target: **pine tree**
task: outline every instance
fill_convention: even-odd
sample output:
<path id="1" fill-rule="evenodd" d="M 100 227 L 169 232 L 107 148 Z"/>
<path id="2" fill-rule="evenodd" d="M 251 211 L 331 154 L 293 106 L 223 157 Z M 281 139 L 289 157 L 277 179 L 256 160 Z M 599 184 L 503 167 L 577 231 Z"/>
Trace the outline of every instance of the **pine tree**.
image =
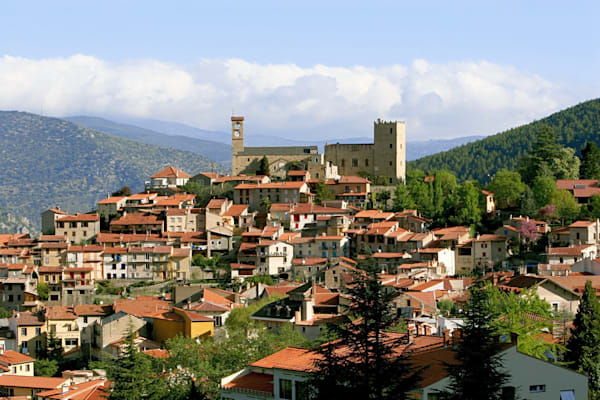
<path id="1" fill-rule="evenodd" d="M 385 400 L 390 399 L 405 399 L 409 391 L 415 387 L 419 379 L 419 372 L 411 366 L 405 357 L 393 353 L 394 349 L 403 344 L 406 336 L 389 332 L 395 317 L 389 305 L 394 294 L 386 292 L 378 279 L 378 268 L 373 258 L 368 256 L 358 264 L 361 271 L 354 274 L 353 284 L 348 291 L 353 300 L 347 310 L 349 315 L 356 318 L 353 322 L 328 328 L 338 339 L 327 343 L 319 348 L 323 359 L 315 365 L 318 371 L 313 374 L 312 387 L 316 390 L 315 399 L 345 399 L 352 398 Z"/>
<path id="2" fill-rule="evenodd" d="M 155 390 L 159 382 L 152 370 L 151 362 L 148 357 L 138 351 L 134 341 L 135 337 L 135 333 L 131 326 L 125 341 L 124 350 L 122 356 L 109 365 L 111 366 L 107 371 L 108 377 L 113 383 L 111 389 L 110 398 L 116 400 L 139 400 L 151 398 L 157 390 Z"/>
<path id="3" fill-rule="evenodd" d="M 462 334 L 458 344 L 455 358 L 457 362 L 447 365 L 447 369 L 450 379 L 449 389 L 441 393 L 442 398 L 450 400 L 478 400 L 482 399 L 497 400 L 502 399 L 502 388 L 509 379 L 509 374 L 503 370 L 502 358 L 500 354 L 501 344 L 494 338 L 495 330 L 492 324 L 496 316 L 489 304 L 486 292 L 478 285 L 470 289 L 470 298 L 463 316 L 465 322 L 462 330 Z"/>
<path id="4" fill-rule="evenodd" d="M 591 281 L 587 281 L 585 287 L 574 322 L 574 327 L 571 332 L 571 336 L 567 343 L 567 351 L 565 355 L 565 361 L 570 362 L 572 368 L 584 373 L 590 377 L 590 398 L 596 399 L 600 397 L 600 383 L 598 379 L 597 369 L 600 364 L 600 349 L 598 345 L 600 342 L 600 302 L 596 296 L 595 290 L 592 285 Z"/>
<path id="5" fill-rule="evenodd" d="M 581 151 L 582 156 L 579 173 L 581 179 L 600 179 L 600 150 L 597 146 L 595 142 L 587 142 Z"/>

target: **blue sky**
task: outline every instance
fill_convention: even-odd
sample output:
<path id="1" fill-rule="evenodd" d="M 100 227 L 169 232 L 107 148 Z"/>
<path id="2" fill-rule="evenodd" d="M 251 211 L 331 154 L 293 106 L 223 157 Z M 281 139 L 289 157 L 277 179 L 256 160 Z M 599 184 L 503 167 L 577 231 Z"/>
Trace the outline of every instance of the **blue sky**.
<path id="1" fill-rule="evenodd" d="M 13 80 L 30 80 L 37 85 L 0 94 L 0 108 L 39 110 L 38 104 L 26 98 L 41 96 L 44 110 L 59 115 L 76 113 L 117 114 L 175 120 L 210 129 L 222 129 L 232 108 L 246 114 L 262 133 L 290 132 L 291 123 L 308 136 L 370 136 L 369 126 L 377 116 L 405 119 L 419 136 L 446 137 L 493 133 L 597 95 L 600 84 L 600 36 L 597 30 L 600 2 L 561 2 L 543 1 L 495 2 L 305 1 L 301 2 L 263 1 L 176 2 L 138 1 L 23 1 L 4 3 L 0 17 L 0 70 Z M 124 81 L 127 73 L 151 77 L 162 74 L 148 91 Z M 92 79 L 97 89 L 85 97 L 85 84 Z M 72 82 L 62 76 L 60 86 L 55 79 L 61 72 L 75 77 Z M 457 121 L 473 115 L 473 106 L 479 117 L 468 123 Z M 135 95 L 146 98 L 144 108 L 132 100 Z M 365 97 L 345 104 L 344 96 Z M 489 101 L 489 96 L 501 98 L 498 102 Z M 188 81 L 192 90 L 182 88 Z M 397 96 L 396 101 L 380 101 Z M 486 98 L 477 100 L 478 91 Z M 471 99 L 460 103 L 459 97 Z M 327 71 L 314 69 L 322 65 Z"/>

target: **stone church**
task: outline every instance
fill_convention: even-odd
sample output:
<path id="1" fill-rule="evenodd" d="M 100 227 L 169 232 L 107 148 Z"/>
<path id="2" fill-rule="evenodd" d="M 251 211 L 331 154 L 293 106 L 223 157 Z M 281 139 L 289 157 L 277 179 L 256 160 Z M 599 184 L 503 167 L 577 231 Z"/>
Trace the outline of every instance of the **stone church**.
<path id="1" fill-rule="evenodd" d="M 284 178 L 292 163 L 297 168 L 308 170 L 313 178 L 320 179 L 335 179 L 341 175 L 357 175 L 365 173 L 371 176 L 381 176 L 389 179 L 390 183 L 404 182 L 405 178 L 406 166 L 406 132 L 405 121 L 384 121 L 379 119 L 374 122 L 374 143 L 368 144 L 326 144 L 324 154 L 320 154 L 316 146 L 244 147 L 244 117 L 234 115 L 231 119 L 232 125 L 232 175 L 256 173 L 262 158 L 266 156 L 269 161 L 271 175 Z"/>

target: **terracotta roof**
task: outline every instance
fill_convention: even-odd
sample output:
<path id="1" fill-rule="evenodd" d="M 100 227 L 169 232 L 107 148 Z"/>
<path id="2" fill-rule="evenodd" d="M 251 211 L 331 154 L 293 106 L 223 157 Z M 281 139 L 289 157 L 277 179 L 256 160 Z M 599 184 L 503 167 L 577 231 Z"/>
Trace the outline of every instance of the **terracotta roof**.
<path id="1" fill-rule="evenodd" d="M 431 281 L 418 284 L 410 288 L 411 291 L 425 291 L 425 290 L 440 284 L 440 282 L 443 286 L 443 281 L 441 280 L 431 280 Z"/>
<path id="2" fill-rule="evenodd" d="M 364 184 L 371 183 L 368 179 L 360 177 L 361 176 L 341 176 L 337 183 L 342 184 Z"/>
<path id="3" fill-rule="evenodd" d="M 41 243 L 41 246 L 39 246 L 43 249 L 65 249 L 69 246 L 68 245 L 66 242 L 61 243 L 52 242 L 48 243 Z"/>
<path id="4" fill-rule="evenodd" d="M 243 189 L 300 189 L 306 185 L 306 183 L 301 181 L 294 181 L 292 182 L 286 181 L 284 182 L 258 183 L 254 184 L 255 183 L 244 183 L 240 184 L 235 187 L 236 190 Z"/>
<path id="5" fill-rule="evenodd" d="M 96 204 L 115 204 L 125 199 L 127 199 L 127 197 L 123 196 L 111 196 L 97 202 L 99 203 Z"/>
<path id="6" fill-rule="evenodd" d="M 559 255 L 576 256 L 581 255 L 582 251 L 596 246 L 592 245 L 574 245 L 569 247 L 553 247 L 548 249 L 548 255 Z"/>
<path id="7" fill-rule="evenodd" d="M 67 250 L 69 252 L 100 252 L 104 250 L 104 247 L 100 245 L 90 245 L 80 246 L 72 245 L 74 246 L 69 246 Z"/>
<path id="8" fill-rule="evenodd" d="M 0 361 L 8 364 L 9 365 L 14 364 L 18 364 L 37 361 L 36 359 L 12 350 L 5 350 L 4 353 L 0 355 Z"/>
<path id="9" fill-rule="evenodd" d="M 230 389 L 234 389 L 243 391 L 267 393 L 268 394 L 273 395 L 273 375 L 254 372 L 249 373 L 241 376 L 222 386 L 225 390 Z"/>
<path id="10" fill-rule="evenodd" d="M 291 170 L 287 172 L 288 177 L 289 176 L 306 176 L 308 173 L 308 171 L 304 170 Z"/>
<path id="11" fill-rule="evenodd" d="M 36 397 L 55 400 L 94 400 L 105 399 L 109 397 L 109 387 L 111 383 L 105 379 L 101 378 L 85 382 L 83 382 L 69 386 L 67 392 L 63 394 L 63 388 L 55 389 L 37 393 Z"/>
<path id="12" fill-rule="evenodd" d="M 161 300 L 157 298 L 148 298 L 140 296 L 136 299 L 116 299 L 113 306 L 115 312 L 122 312 L 139 317 L 145 317 L 153 315 L 160 311 L 169 311 L 172 303 L 167 301 Z"/>
<path id="13" fill-rule="evenodd" d="M 377 252 L 379 253 L 375 253 L 371 256 L 374 258 L 380 258 L 384 259 L 391 258 L 405 258 L 403 257 L 407 254 L 406 253 L 396 252 Z"/>
<path id="14" fill-rule="evenodd" d="M 78 318 L 73 307 L 65 306 L 47 306 L 45 310 L 46 320 L 74 320 Z"/>
<path id="15" fill-rule="evenodd" d="M 157 193 L 148 193 L 142 192 L 144 193 L 139 193 L 128 196 L 127 200 L 135 200 L 133 201 L 148 199 L 152 198 L 157 197 Z"/>
<path id="16" fill-rule="evenodd" d="M 268 296 L 270 296 L 274 294 L 285 295 L 289 292 L 297 288 L 299 286 L 297 285 L 294 286 L 267 286 L 266 285 L 265 290 Z"/>
<path id="17" fill-rule="evenodd" d="M 507 239 L 506 236 L 501 235 L 489 234 L 485 234 L 475 239 L 476 242 L 493 241 L 504 241 Z"/>
<path id="18" fill-rule="evenodd" d="M 563 287 L 580 294 L 582 293 L 587 281 L 591 281 L 594 288 L 597 292 L 600 288 L 600 275 L 590 276 L 568 276 L 548 276 L 544 278 L 554 282 Z"/>
<path id="19" fill-rule="evenodd" d="M 213 303 L 208 301 L 204 301 L 192 307 L 191 308 L 192 311 L 205 312 L 224 312 L 229 311 L 229 308 L 219 304 Z"/>
<path id="20" fill-rule="evenodd" d="M 230 207 L 224 214 L 223 212 L 223 216 L 237 217 L 244 213 L 244 211 L 248 210 L 249 206 L 240 204 L 236 204 L 231 206 Z"/>
<path id="21" fill-rule="evenodd" d="M 78 212 L 78 214 L 66 216 L 60 218 L 56 220 L 59 222 L 76 222 L 80 221 L 85 222 L 90 222 L 99 221 L 99 216 L 96 214 L 79 214 Z"/>
<path id="22" fill-rule="evenodd" d="M 40 326 L 44 325 L 43 317 L 36 313 L 28 312 L 21 312 L 17 314 L 16 321 L 17 326 Z"/>
<path id="23" fill-rule="evenodd" d="M 172 166 L 170 166 L 156 173 L 149 178 L 191 178 L 191 175 L 189 175 L 178 169 Z"/>
<path id="24" fill-rule="evenodd" d="M 211 199 L 206 206 L 207 209 L 210 209 L 221 208 L 223 204 L 228 200 L 226 199 L 220 199 L 214 198 L 216 199 Z"/>
<path id="25" fill-rule="evenodd" d="M 586 228 L 590 226 L 592 226 L 596 223 L 593 221 L 586 221 L 578 220 L 580 221 L 576 221 L 568 226 L 570 228 Z"/>
<path id="26" fill-rule="evenodd" d="M 309 257 L 305 257 L 307 258 L 294 258 L 291 262 L 295 265 L 307 265 L 326 264 L 327 262 L 327 258 Z"/>
<path id="27" fill-rule="evenodd" d="M 133 214 L 128 214 L 119 218 L 118 220 L 114 220 L 110 222 L 110 225 L 120 226 L 129 225 L 155 225 L 162 224 L 162 221 L 158 220 L 157 216 L 153 215 L 147 215 L 135 213 L 131 213 Z"/>
<path id="28" fill-rule="evenodd" d="M 67 378 L 60 378 L 48 377 L 30 376 L 8 375 L 0 375 L 0 387 L 22 388 L 43 389 L 54 389 L 62 386 L 70 380 Z"/>
<path id="29" fill-rule="evenodd" d="M 455 226 L 453 227 L 441 228 L 433 229 L 433 232 L 437 235 L 441 235 L 454 232 L 460 232 L 467 233 L 471 232 L 469 227 L 461 226 Z"/>
<path id="30" fill-rule="evenodd" d="M 38 240 L 41 242 L 62 242 L 66 241 L 66 236 L 62 235 L 46 235 L 43 234 L 39 235 Z"/>
<path id="31" fill-rule="evenodd" d="M 112 306 L 108 305 L 103 305 L 86 304 L 82 305 L 78 305 L 74 306 L 74 311 L 77 316 L 106 316 L 112 314 L 113 310 L 112 311 Z"/>
<path id="32" fill-rule="evenodd" d="M 41 273 L 59 273 L 63 271 L 63 267 L 61 266 L 43 266 L 38 268 L 38 272 Z"/>

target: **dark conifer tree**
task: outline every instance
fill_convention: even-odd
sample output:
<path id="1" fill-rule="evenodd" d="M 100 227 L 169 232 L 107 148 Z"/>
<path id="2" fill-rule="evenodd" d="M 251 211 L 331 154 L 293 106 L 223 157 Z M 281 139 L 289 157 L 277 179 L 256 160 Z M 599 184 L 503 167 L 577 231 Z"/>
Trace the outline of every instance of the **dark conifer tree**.
<path id="1" fill-rule="evenodd" d="M 565 361 L 570 362 L 570 367 L 589 376 L 589 380 L 590 398 L 595 399 L 600 398 L 600 375 L 598 370 L 600 365 L 600 302 L 596 296 L 596 292 L 592 285 L 591 281 L 587 281 L 585 287 L 574 322 L 574 327 L 571 332 L 571 336 L 567 343 L 567 351 L 565 355 Z"/>
<path id="2" fill-rule="evenodd" d="M 500 353 L 502 344 L 495 337 L 495 331 L 492 324 L 496 316 L 488 303 L 486 292 L 479 286 L 474 286 L 470 292 L 470 299 L 463 314 L 464 324 L 460 339 L 457 345 L 456 358 L 457 363 L 451 363 L 446 366 L 450 379 L 449 388 L 444 392 L 440 393 L 442 398 L 446 400 L 503 400 L 503 389 L 510 376 L 503 368 L 503 363 Z"/>
<path id="3" fill-rule="evenodd" d="M 329 328 L 338 339 L 327 343 L 320 347 L 322 358 L 314 367 L 318 370 L 313 375 L 312 387 L 315 391 L 315 399 L 345 399 L 352 398 L 385 400 L 390 399 L 405 399 L 409 391 L 414 389 L 419 380 L 419 371 L 413 368 L 405 357 L 394 353 L 394 349 L 406 343 L 407 336 L 397 333 L 390 333 L 389 329 L 393 326 L 395 314 L 390 306 L 393 295 L 386 292 L 377 276 L 378 268 L 373 258 L 368 255 L 359 264 L 360 272 L 355 273 L 352 285 L 348 290 L 353 300 L 348 308 L 349 315 L 356 319 L 352 322 Z"/>
<path id="4" fill-rule="evenodd" d="M 581 151 L 582 157 L 580 167 L 580 179 L 600 179 L 600 150 L 597 146 L 595 142 L 587 142 Z"/>

